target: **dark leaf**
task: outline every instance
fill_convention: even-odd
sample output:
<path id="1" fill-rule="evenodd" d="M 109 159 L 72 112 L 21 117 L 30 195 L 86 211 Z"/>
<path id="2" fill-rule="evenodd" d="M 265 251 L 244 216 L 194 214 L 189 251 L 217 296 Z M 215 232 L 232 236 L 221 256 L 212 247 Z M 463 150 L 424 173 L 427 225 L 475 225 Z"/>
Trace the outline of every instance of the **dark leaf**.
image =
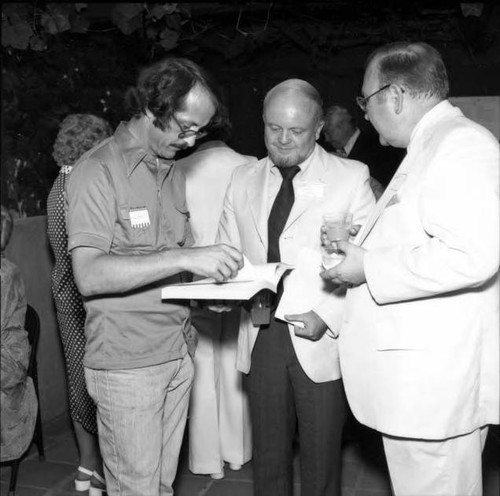
<path id="1" fill-rule="evenodd" d="M 123 22 L 131 19 L 142 13 L 144 9 L 144 5 L 141 3 L 118 3 L 113 6 L 111 14 L 112 21 L 118 25 Z"/>
<path id="2" fill-rule="evenodd" d="M 76 11 L 79 12 L 82 10 L 86 9 L 88 6 L 88 4 L 86 3 L 75 3 L 74 6 Z"/>
<path id="3" fill-rule="evenodd" d="M 147 38 L 154 41 L 155 40 L 156 40 L 158 33 L 159 32 L 156 26 L 151 25 L 149 26 L 148 26 L 146 30 L 146 34 Z"/>
<path id="4" fill-rule="evenodd" d="M 143 4 L 134 3 L 126 4 L 121 3 L 115 5 L 111 13 L 112 22 L 125 34 L 130 34 L 142 26 L 142 22 Z"/>
<path id="5" fill-rule="evenodd" d="M 31 36 L 35 35 L 30 25 L 26 22 L 23 23 L 19 23 L 11 26 L 7 25 L 3 26 L 2 31 L 2 46 L 10 46 L 16 49 L 20 49 L 24 50 L 28 48 Z"/>
<path id="6" fill-rule="evenodd" d="M 168 28 L 165 28 L 160 34 L 161 39 L 160 44 L 166 51 L 168 51 L 176 47 L 179 36 L 179 33 Z"/>
<path id="7" fill-rule="evenodd" d="M 149 13 L 152 18 L 156 20 L 160 19 L 167 14 L 167 13 L 163 5 L 158 4 L 154 4 L 150 9 L 149 7 Z"/>
<path id="8" fill-rule="evenodd" d="M 2 5 L 2 20 L 6 16 L 12 23 L 14 18 L 25 19 L 31 15 L 33 11 L 33 6 L 28 3 L 24 3 L 4 2 Z"/>
<path id="9" fill-rule="evenodd" d="M 171 14 L 173 15 L 169 15 L 166 19 L 166 22 L 168 27 L 174 30 L 179 31 L 181 27 L 181 17 L 177 14 Z"/>
<path id="10" fill-rule="evenodd" d="M 71 29 L 71 25 L 69 21 L 69 11 L 66 9 L 62 9 L 60 5 L 56 5 L 56 7 L 51 8 L 47 7 L 47 12 L 43 13 L 41 19 L 40 23 L 44 28 L 46 32 L 53 35 L 62 32 L 66 31 Z M 49 4 L 51 6 L 55 4 Z"/>
<path id="11" fill-rule="evenodd" d="M 47 46 L 45 39 L 41 36 L 35 35 L 30 38 L 30 48 L 35 51 L 42 51 L 46 50 Z"/>
<path id="12" fill-rule="evenodd" d="M 71 31 L 77 33 L 86 33 L 89 27 L 90 23 L 86 16 L 78 14 L 71 16 L 70 20 L 71 24 Z"/>
<path id="13" fill-rule="evenodd" d="M 170 14 L 169 15 L 173 13 L 177 10 L 177 3 L 166 3 L 162 5 L 162 8 L 165 10 L 166 14 Z"/>

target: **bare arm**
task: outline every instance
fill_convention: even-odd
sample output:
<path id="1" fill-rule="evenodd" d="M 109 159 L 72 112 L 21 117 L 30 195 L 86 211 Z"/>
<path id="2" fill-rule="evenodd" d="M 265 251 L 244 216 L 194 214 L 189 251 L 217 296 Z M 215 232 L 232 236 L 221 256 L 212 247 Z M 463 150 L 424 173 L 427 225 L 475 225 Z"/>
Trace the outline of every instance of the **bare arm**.
<path id="1" fill-rule="evenodd" d="M 78 247 L 72 250 L 73 271 L 77 285 L 82 295 L 88 296 L 129 291 L 184 271 L 188 271 L 200 276 L 213 277 L 218 281 L 223 281 L 234 276 L 243 265 L 242 255 L 239 251 L 228 245 L 221 244 L 205 247 L 177 249 L 172 249 L 146 255 L 119 255 L 107 254 L 97 248 L 87 247 Z"/>

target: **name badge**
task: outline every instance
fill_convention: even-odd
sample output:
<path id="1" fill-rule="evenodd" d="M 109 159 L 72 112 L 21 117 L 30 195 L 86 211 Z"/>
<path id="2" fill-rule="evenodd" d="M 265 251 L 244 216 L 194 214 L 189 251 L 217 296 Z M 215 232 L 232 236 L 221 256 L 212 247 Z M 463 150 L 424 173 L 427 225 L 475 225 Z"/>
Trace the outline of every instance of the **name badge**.
<path id="1" fill-rule="evenodd" d="M 315 182 L 297 181 L 297 182 L 294 188 L 295 197 L 298 199 L 323 199 L 325 184 L 320 182 Z"/>
<path id="2" fill-rule="evenodd" d="M 150 226 L 150 221 L 149 214 L 147 208 L 143 207 L 138 207 L 136 208 L 131 208 L 129 212 L 130 220 L 132 228 L 144 228 Z"/>

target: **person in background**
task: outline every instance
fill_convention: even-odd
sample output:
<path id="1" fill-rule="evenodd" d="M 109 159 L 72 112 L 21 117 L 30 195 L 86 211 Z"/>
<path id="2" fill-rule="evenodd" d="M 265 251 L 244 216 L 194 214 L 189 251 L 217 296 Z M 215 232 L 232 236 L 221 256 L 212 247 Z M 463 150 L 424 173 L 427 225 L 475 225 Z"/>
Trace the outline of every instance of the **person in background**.
<path id="1" fill-rule="evenodd" d="M 85 335 L 85 311 L 82 299 L 74 280 L 67 240 L 64 196 L 65 186 L 74 164 L 83 154 L 112 134 L 112 129 L 108 122 L 101 118 L 90 114 L 71 114 L 64 118 L 60 125 L 59 131 L 53 147 L 53 156 L 60 170 L 49 194 L 47 202 L 48 239 L 55 258 L 55 264 L 52 271 L 52 292 L 56 308 L 58 324 L 65 360 L 68 393 L 71 417 L 80 457 L 75 486 L 76 491 L 90 491 L 91 496 L 99 496 L 104 486 L 102 463 L 98 444 L 95 402 L 90 397 L 86 389 L 83 361 L 86 340 Z"/>
<path id="2" fill-rule="evenodd" d="M 389 182 L 404 156 L 404 150 L 381 145 L 376 135 L 367 131 L 361 131 L 354 118 L 345 107 L 334 105 L 327 108 L 325 115 L 325 124 L 323 129 L 324 139 L 331 147 L 333 152 L 340 156 L 360 161 L 368 165 L 370 171 L 372 188 L 377 199 Z"/>
<path id="3" fill-rule="evenodd" d="M 32 378 L 27 375 L 30 355 L 30 346 L 27 332 L 24 328 L 26 305 L 25 287 L 18 267 L 4 256 L 4 251 L 10 239 L 13 227 L 12 217 L 6 208 L 2 204 L 1 209 L 1 264 L 0 268 L 1 290 L 1 331 L 0 342 L 1 346 L 0 403 L 0 462 L 8 461 L 21 457 L 29 447 L 31 443 L 35 427 L 38 403 Z"/>
<path id="4" fill-rule="evenodd" d="M 132 118 L 118 126 L 112 138 L 97 146 L 75 164 L 66 187 L 68 243 L 76 284 L 84 299 L 87 316 L 85 327 L 87 341 L 84 363 L 87 387 L 92 398 L 96 401 L 99 438 L 108 494 L 124 496 L 155 496 L 171 494 L 183 437 L 193 374 L 190 309 L 186 302 L 161 302 L 161 288 L 166 285 L 181 282 L 186 272 L 223 281 L 236 275 L 243 264 L 242 254 L 233 247 L 221 244 L 194 248 L 185 196 L 185 177 L 174 161 L 177 152 L 193 146 L 196 140 L 205 134 L 203 127 L 218 120 L 219 97 L 217 88 L 207 72 L 189 59 L 170 57 L 142 69 L 136 85 L 126 95 Z"/>
<path id="5" fill-rule="evenodd" d="M 321 97 L 315 88 L 303 79 L 289 79 L 270 89 L 264 100 L 263 117 L 268 156 L 256 162 L 238 167 L 233 175 L 227 191 L 217 239 L 240 249 L 252 264 L 283 262 L 295 266 L 295 270 L 284 276 L 283 288 L 269 305 L 270 319 L 265 324 L 258 309 L 260 295 L 255 301 L 255 324 L 246 308 L 242 308 L 237 367 L 248 375 L 253 444 L 254 491 L 256 496 L 291 496 L 293 492 L 293 445 L 297 427 L 300 447 L 302 494 L 309 496 L 340 496 L 340 451 L 346 405 L 338 360 L 337 343 L 331 336 L 330 323 L 343 308 L 343 296 L 334 292 L 320 277 L 319 268 L 322 262 L 321 242 L 318 234 L 324 213 L 335 210 L 350 211 L 356 224 L 362 224 L 376 201 L 369 185 L 368 168 L 363 164 L 338 158 L 316 144 L 323 124 Z"/>
<path id="6" fill-rule="evenodd" d="M 360 422 L 381 432 L 394 494 L 398 496 L 440 496 L 445 495 L 478 496 L 482 494 L 482 452 L 489 424 L 500 423 L 499 245 L 500 241 L 499 180 L 499 146 L 493 135 L 483 127 L 467 118 L 447 100 L 449 85 L 446 69 L 439 52 L 426 43 L 399 42 L 379 47 L 368 57 L 359 105 L 380 136 L 381 142 L 409 150 L 372 215 L 359 233 L 355 243 L 339 242 L 337 247 L 346 254 L 342 263 L 322 273 L 325 280 L 349 286 L 339 340 L 339 351 L 346 392 L 353 413 Z"/>
<path id="7" fill-rule="evenodd" d="M 198 343 L 194 359 L 195 373 L 189 411 L 189 469 L 195 474 L 210 474 L 215 480 L 224 477 L 224 462 L 228 462 L 231 470 L 239 470 L 251 457 L 251 428 L 247 394 L 243 389 L 242 378 L 243 374 L 236 369 L 236 355 L 240 313 L 239 307 L 231 312 L 217 313 L 195 305 L 192 309 L 192 323 L 198 332 Z M 233 171 L 239 165 L 256 160 L 256 158 L 239 154 L 225 143 L 231 138 L 231 123 L 226 116 L 216 128 L 208 129 L 208 135 L 200 140 L 196 150 L 187 157 L 177 161 L 177 166 L 186 174 L 186 197 L 195 246 L 207 246 L 215 243 L 225 192 Z"/>

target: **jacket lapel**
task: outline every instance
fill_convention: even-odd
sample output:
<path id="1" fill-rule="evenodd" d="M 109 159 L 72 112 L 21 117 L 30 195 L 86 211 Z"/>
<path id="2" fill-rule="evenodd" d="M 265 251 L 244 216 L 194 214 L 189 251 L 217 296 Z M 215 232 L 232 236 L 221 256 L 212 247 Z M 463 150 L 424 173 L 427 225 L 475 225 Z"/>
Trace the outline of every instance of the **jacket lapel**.
<path id="1" fill-rule="evenodd" d="M 302 174 L 294 181 L 295 201 L 283 231 L 286 232 L 308 209 L 312 201 L 317 200 L 318 195 L 314 188 L 320 188 L 326 184 L 324 180 L 325 164 L 322 157 L 320 148 L 317 144 L 315 150 L 307 160 L 308 163 L 304 169 Z M 300 187 L 306 188 L 306 191 L 298 192 Z M 322 197 L 322 192 L 320 196 Z"/>
<path id="2" fill-rule="evenodd" d="M 407 154 L 398 168 L 389 184 L 382 195 L 379 199 L 369 218 L 361 229 L 354 241 L 355 244 L 362 246 L 364 242 L 374 227 L 383 211 L 389 204 L 394 202 L 397 194 L 406 179 L 411 161 Z"/>

